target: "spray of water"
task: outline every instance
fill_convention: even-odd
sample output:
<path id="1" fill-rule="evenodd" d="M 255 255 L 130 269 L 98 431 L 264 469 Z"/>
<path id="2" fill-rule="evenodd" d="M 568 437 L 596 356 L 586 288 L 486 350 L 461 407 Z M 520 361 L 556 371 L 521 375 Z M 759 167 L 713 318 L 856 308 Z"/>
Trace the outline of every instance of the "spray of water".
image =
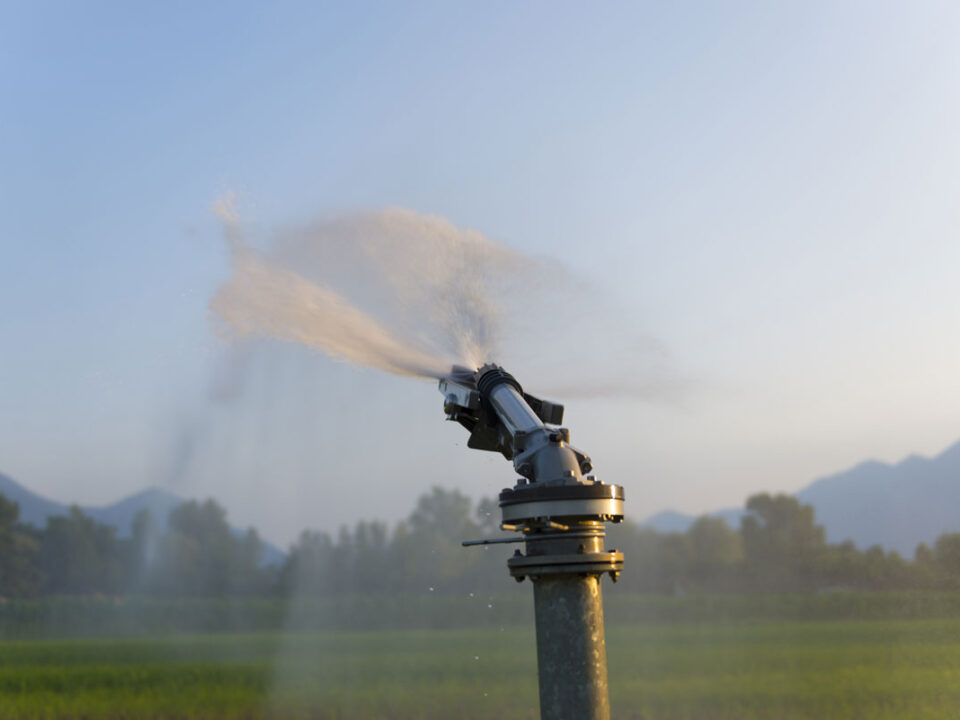
<path id="1" fill-rule="evenodd" d="M 218 291 L 211 304 L 225 334 L 233 336 L 269 336 L 314 347 L 335 358 L 401 375 L 443 377 L 454 364 L 475 368 L 494 356 L 500 309 L 492 298 L 526 262 L 522 256 L 496 245 L 477 232 L 460 230 L 444 219 L 400 209 L 360 213 L 334 218 L 276 237 L 269 252 L 257 252 L 244 240 L 237 217 L 228 204 L 221 203 L 217 209 L 225 224 L 232 257 L 233 275 Z"/>
<path id="2" fill-rule="evenodd" d="M 496 244 L 478 232 L 461 229 L 442 218 L 397 208 L 342 215 L 249 241 L 228 197 L 214 207 L 224 222 L 234 272 L 211 301 L 222 335 L 229 337 L 271 337 L 310 346 L 343 361 L 401 375 L 438 378 L 446 375 L 455 364 L 475 369 L 486 362 L 503 363 L 522 378 L 536 378 L 530 389 L 563 399 L 604 397 L 674 404 L 683 396 L 686 383 L 673 371 L 668 353 L 658 341 L 641 333 L 628 308 L 611 301 L 610 294 L 571 273 L 557 259 L 531 258 Z"/>

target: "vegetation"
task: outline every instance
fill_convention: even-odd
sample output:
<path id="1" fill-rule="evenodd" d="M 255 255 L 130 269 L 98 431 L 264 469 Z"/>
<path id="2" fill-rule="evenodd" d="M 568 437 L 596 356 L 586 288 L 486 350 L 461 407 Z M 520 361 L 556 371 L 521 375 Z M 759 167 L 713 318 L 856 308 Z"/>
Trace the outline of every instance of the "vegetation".
<path id="1" fill-rule="evenodd" d="M 505 549 L 501 548 L 462 549 L 459 540 L 497 534 L 495 502 L 486 499 L 474 510 L 469 499 L 457 492 L 436 488 L 421 497 L 409 518 L 392 529 L 380 522 L 360 522 L 333 535 L 318 531 L 303 531 L 281 568 L 260 566 L 261 541 L 253 528 L 239 536 L 230 530 L 225 511 L 214 500 L 185 502 L 160 521 L 145 510 L 134 521 L 130 537 L 118 538 L 113 528 L 97 523 L 74 507 L 67 516 L 51 517 L 42 530 L 19 523 L 17 506 L 0 496 L 0 598 L 33 597 L 45 595 L 144 595 L 160 597 L 231 597 L 303 594 L 330 597 L 416 593 L 432 587 L 437 593 L 458 594 L 479 587 L 503 586 Z M 668 594 L 687 592 L 791 592 L 851 590 L 890 591 L 960 589 L 960 533 L 943 534 L 932 547 L 919 545 L 912 561 L 878 547 L 860 550 L 851 543 L 827 544 L 811 509 L 790 496 L 761 494 L 749 498 L 740 528 L 731 528 L 720 518 L 703 516 L 686 533 L 661 533 L 627 523 L 610 528 L 608 545 L 626 551 L 627 569 L 620 582 L 629 591 Z"/>
<path id="2" fill-rule="evenodd" d="M 960 587 L 960 534 L 943 534 L 932 549 L 921 543 L 912 562 L 877 546 L 861 551 L 850 542 L 826 544 L 824 529 L 815 522 L 813 507 L 801 505 L 793 496 L 758 494 L 748 500 L 740 529 L 732 529 L 720 518 L 705 516 L 698 519 L 686 533 L 661 533 L 628 525 L 612 531 L 613 542 L 626 551 L 631 572 L 624 572 L 623 582 L 633 590 L 664 593 L 692 591 L 793 592 L 852 590 L 888 591 L 917 589 L 946 590 Z"/>
<path id="3" fill-rule="evenodd" d="M 0 641 L 79 638 L 144 637 L 161 633 L 172 634 L 270 632 L 302 632 L 488 629 L 533 626 L 533 605 L 529 587 L 517 586 L 503 577 L 499 586 L 458 595 L 431 593 L 384 595 L 192 598 L 156 597 L 56 597 L 9 600 L 0 604 Z M 605 617 L 611 625 L 772 622 L 883 621 L 947 619 L 960 619 L 960 592 L 940 592 L 743 594 L 728 593 L 671 595 L 637 594 L 606 582 L 604 592 Z"/>
<path id="4" fill-rule="evenodd" d="M 530 589 L 508 580 L 503 563 L 511 547 L 462 549 L 458 540 L 496 533 L 497 508 L 488 500 L 475 509 L 462 494 L 436 489 L 423 496 L 407 520 L 392 529 L 380 523 L 360 523 L 333 536 L 312 531 L 301 534 L 282 567 L 260 567 L 260 540 L 253 530 L 237 537 L 215 501 L 183 503 L 163 523 L 145 513 L 137 517 L 130 537 L 122 538 L 76 509 L 38 529 L 18 523 L 16 506 L 0 497 L 0 704 L 2 718 L 127 718 L 536 718 L 537 709 Z M 611 694 L 616 718 L 948 718 L 960 704 L 960 535 L 943 535 L 932 547 L 920 546 L 912 562 L 881 550 L 827 544 L 812 511 L 786 496 L 757 495 L 738 530 L 715 518 L 701 518 L 685 533 L 661 534 L 626 523 L 611 530 L 609 544 L 626 550 L 629 566 L 617 585 L 605 584 Z"/>
<path id="5" fill-rule="evenodd" d="M 481 718 L 532 719 L 537 717 L 534 638 L 530 626 L 524 629 L 324 633 L 182 636 L 129 640 L 23 642 L 0 645 L 0 716 L 11 719 L 261 718 Z M 612 704 L 615 719 L 704 720 L 767 718 L 953 718 L 960 703 L 960 620 L 943 621 L 792 623 L 788 622 L 609 625 L 608 646 Z"/>

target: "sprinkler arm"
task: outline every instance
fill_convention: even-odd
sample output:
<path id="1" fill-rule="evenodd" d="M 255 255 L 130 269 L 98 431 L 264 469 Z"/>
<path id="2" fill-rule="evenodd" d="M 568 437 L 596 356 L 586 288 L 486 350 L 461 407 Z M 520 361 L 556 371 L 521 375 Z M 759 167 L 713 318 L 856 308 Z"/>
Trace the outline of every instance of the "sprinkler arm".
<path id="1" fill-rule="evenodd" d="M 439 381 L 439 388 L 445 399 L 444 408 L 448 420 L 457 421 L 471 433 L 467 447 L 499 452 L 514 463 L 515 470 L 528 481 L 548 485 L 584 484 L 584 475 L 593 468 L 589 457 L 569 444 L 569 431 L 561 426 L 564 406 L 525 394 L 515 378 L 497 365 L 488 364 L 473 372 L 465 368 L 454 367 L 449 376 Z"/>

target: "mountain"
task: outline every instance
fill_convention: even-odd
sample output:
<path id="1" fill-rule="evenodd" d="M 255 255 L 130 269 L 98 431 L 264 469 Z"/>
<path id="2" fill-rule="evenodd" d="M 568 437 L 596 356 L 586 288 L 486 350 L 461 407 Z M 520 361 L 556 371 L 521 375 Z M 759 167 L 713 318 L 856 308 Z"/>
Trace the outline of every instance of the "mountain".
<path id="1" fill-rule="evenodd" d="M 130 536 L 133 518 L 143 509 L 148 509 L 157 520 L 161 528 L 165 528 L 168 514 L 175 507 L 183 503 L 183 499 L 176 495 L 165 490 L 153 487 L 140 492 L 105 507 L 87 507 L 81 508 L 85 513 L 99 522 L 115 527 L 120 538 Z"/>
<path id="2" fill-rule="evenodd" d="M 928 458 L 912 455 L 894 465 L 873 461 L 866 462 L 846 471 L 817 480 L 795 495 L 803 503 L 813 505 L 819 522 L 825 526 L 828 542 L 838 542 L 851 539 L 861 548 L 879 544 L 889 550 L 896 550 L 906 557 L 912 557 L 917 545 L 922 542 L 931 545 L 943 532 L 960 532 L 960 441 L 935 457 Z"/>
<path id="3" fill-rule="evenodd" d="M 641 526 L 649 528 L 661 533 L 681 533 L 686 532 L 696 519 L 695 516 L 690 515 L 673 510 L 667 509 L 650 516 L 638 524 Z"/>
<path id="4" fill-rule="evenodd" d="M 69 508 L 62 504 L 35 494 L 5 475 L 0 474 L 0 494 L 19 505 L 19 517 L 22 522 L 42 528 L 46 522 L 46 518 L 50 516 L 67 514 Z"/>
<path id="5" fill-rule="evenodd" d="M 129 537 L 133 519 L 142 509 L 149 509 L 164 529 L 169 511 L 184 502 L 183 498 L 163 489 L 154 487 L 137 493 L 110 505 L 99 507 L 79 507 L 84 513 L 99 522 L 115 528 L 118 537 Z M 22 522 L 41 528 L 45 526 L 48 517 L 69 514 L 69 506 L 43 497 L 31 491 L 8 476 L 0 474 L 0 494 L 17 503 L 20 511 L 19 515 Z M 261 564 L 282 564 L 287 554 L 269 542 L 262 541 Z M 247 531 L 237 528 L 230 528 L 239 536 Z"/>
<path id="6" fill-rule="evenodd" d="M 913 455 L 893 465 L 871 460 L 844 471 L 817 480 L 795 494 L 800 502 L 814 507 L 817 522 L 824 526 L 828 542 L 835 543 L 852 540 L 861 550 L 877 544 L 911 559 L 918 543 L 932 544 L 944 532 L 960 532 L 960 441 L 932 459 Z M 673 511 L 664 511 L 649 517 L 639 524 L 663 532 L 685 532 L 697 517 Z M 723 518 L 733 527 L 738 527 L 745 510 L 734 508 L 708 513 Z"/>

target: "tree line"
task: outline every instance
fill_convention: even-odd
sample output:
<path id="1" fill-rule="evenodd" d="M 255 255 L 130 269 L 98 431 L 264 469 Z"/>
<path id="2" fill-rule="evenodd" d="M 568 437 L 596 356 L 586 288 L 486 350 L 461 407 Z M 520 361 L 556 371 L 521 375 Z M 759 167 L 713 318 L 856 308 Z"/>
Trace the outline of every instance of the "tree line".
<path id="1" fill-rule="evenodd" d="M 225 510 L 213 500 L 185 502 L 171 510 L 164 523 L 144 509 L 134 519 L 129 536 L 118 537 L 114 528 L 97 522 L 74 506 L 67 515 L 50 517 L 42 529 L 20 522 L 18 506 L 0 495 L 0 597 L 31 597 L 49 595 L 135 595 L 189 597 L 304 594 L 329 597 L 423 592 L 462 593 L 510 586 L 504 560 L 519 545 L 461 548 L 460 540 L 499 535 L 497 503 L 488 499 L 475 504 L 460 492 L 435 488 L 420 497 L 409 517 L 392 528 L 381 522 L 359 522 L 333 535 L 323 531 L 303 531 L 280 565 L 262 565 L 263 543 L 254 528 L 238 534 L 230 528 Z M 790 592 L 841 589 L 865 590 L 960 589 L 960 532 L 941 535 L 932 546 L 919 545 L 911 560 L 876 546 L 862 551 L 849 542 L 829 545 L 812 509 L 788 495 L 757 494 L 749 499 L 739 528 L 732 528 L 721 518 L 701 516 L 686 532 L 663 533 L 628 522 L 609 528 L 607 546 L 624 550 L 627 564 L 618 586 L 631 591 L 667 594 L 682 592 Z"/>
<path id="2" fill-rule="evenodd" d="M 629 572 L 624 572 L 622 583 L 636 591 L 670 593 L 689 591 L 720 592 L 795 592 L 839 589 L 860 590 L 960 590 L 960 533 L 941 534 L 932 548 L 920 543 L 911 561 L 877 545 L 861 551 L 850 541 L 834 544 L 826 543 L 824 527 L 816 523 L 813 506 L 803 505 L 793 496 L 762 494 L 749 497 L 739 529 L 732 528 L 720 517 L 700 516 L 685 533 L 662 533 L 628 524 L 609 534 L 626 554 Z"/>

